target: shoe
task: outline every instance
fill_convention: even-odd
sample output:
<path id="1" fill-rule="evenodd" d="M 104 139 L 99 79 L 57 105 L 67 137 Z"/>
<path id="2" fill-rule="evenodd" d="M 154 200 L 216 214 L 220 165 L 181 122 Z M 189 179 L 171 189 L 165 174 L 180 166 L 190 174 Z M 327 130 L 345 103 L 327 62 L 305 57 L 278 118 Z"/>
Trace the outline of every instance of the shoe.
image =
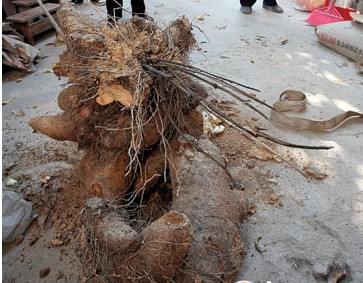
<path id="1" fill-rule="evenodd" d="M 263 4 L 263 8 L 276 13 L 283 13 L 283 11 L 282 7 L 281 7 L 278 5 L 276 5 L 272 6 Z"/>
<path id="2" fill-rule="evenodd" d="M 149 21 L 154 21 L 154 19 L 150 16 L 145 13 L 132 13 L 132 17 L 139 17 Z"/>
<path id="3" fill-rule="evenodd" d="M 100 2 L 100 0 L 90 0 L 90 4 L 91 3 L 96 6 L 104 6 L 106 4 L 105 1 Z"/>
<path id="4" fill-rule="evenodd" d="M 148 15 L 145 15 L 143 18 L 148 21 L 152 21 L 153 23 L 154 19 L 154 18 Z"/>
<path id="5" fill-rule="evenodd" d="M 241 12 L 244 14 L 251 14 L 252 12 L 252 7 L 248 6 L 241 6 Z"/>
<path id="6" fill-rule="evenodd" d="M 72 0 L 71 3 L 78 4 L 82 4 L 83 2 L 83 0 Z"/>
<path id="7" fill-rule="evenodd" d="M 108 16 L 107 19 L 108 24 L 111 28 L 111 26 L 116 26 L 119 19 L 122 19 L 119 17 Z"/>

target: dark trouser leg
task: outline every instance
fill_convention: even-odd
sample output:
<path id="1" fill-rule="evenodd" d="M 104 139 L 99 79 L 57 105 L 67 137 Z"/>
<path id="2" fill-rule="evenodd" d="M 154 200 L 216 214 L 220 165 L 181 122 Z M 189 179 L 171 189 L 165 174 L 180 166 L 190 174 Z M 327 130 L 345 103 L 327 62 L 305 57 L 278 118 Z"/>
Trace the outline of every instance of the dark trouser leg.
<path id="1" fill-rule="evenodd" d="M 277 4 L 276 0 L 263 0 L 263 4 L 265 5 L 272 6 L 276 6 Z"/>
<path id="2" fill-rule="evenodd" d="M 119 18 L 122 18 L 122 12 L 123 0 L 106 0 L 106 7 L 109 18 L 116 20 Z"/>
<path id="3" fill-rule="evenodd" d="M 255 4 L 257 0 L 240 0 L 241 7 L 242 6 L 246 6 L 251 7 Z"/>
<path id="4" fill-rule="evenodd" d="M 131 0 L 132 14 L 134 16 L 145 17 L 145 7 L 144 0 Z"/>

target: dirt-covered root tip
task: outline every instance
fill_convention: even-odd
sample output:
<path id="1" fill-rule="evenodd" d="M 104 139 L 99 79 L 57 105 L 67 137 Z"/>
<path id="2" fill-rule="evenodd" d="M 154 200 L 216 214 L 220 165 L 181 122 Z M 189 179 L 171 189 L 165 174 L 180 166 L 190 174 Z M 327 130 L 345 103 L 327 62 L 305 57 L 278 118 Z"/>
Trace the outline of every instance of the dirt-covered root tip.
<path id="1" fill-rule="evenodd" d="M 44 134 L 53 139 L 61 141 L 72 141 L 77 142 L 77 137 L 72 120 L 68 115 L 62 114 L 50 116 L 43 116 L 37 117 L 30 119 L 28 123 L 31 128 L 36 132 Z"/>

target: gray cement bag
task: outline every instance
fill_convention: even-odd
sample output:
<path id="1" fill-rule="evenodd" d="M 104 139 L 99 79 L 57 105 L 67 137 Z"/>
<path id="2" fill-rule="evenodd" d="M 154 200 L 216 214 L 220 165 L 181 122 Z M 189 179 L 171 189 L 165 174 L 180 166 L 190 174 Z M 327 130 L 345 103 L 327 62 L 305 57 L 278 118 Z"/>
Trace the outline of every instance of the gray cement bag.
<path id="1" fill-rule="evenodd" d="M 358 22 L 352 21 L 344 21 L 318 26 L 316 29 L 316 34 L 320 42 L 328 47 L 341 54 L 363 65 L 363 24 Z"/>

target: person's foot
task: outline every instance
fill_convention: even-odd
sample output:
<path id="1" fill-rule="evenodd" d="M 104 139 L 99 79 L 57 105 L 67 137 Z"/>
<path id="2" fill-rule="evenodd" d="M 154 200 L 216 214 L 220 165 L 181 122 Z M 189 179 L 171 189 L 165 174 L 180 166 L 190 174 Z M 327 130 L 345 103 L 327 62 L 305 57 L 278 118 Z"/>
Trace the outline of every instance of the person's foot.
<path id="1" fill-rule="evenodd" d="M 113 17 L 108 15 L 107 20 L 108 24 L 111 28 L 111 26 L 116 26 L 117 24 L 118 19 L 121 19 L 118 17 Z"/>
<path id="2" fill-rule="evenodd" d="M 252 7 L 248 6 L 241 6 L 241 12 L 244 14 L 251 14 L 252 12 Z"/>
<path id="3" fill-rule="evenodd" d="M 90 3 L 94 4 L 92 5 L 100 6 L 104 6 L 106 4 L 105 1 L 95 0 L 90 0 Z"/>
<path id="4" fill-rule="evenodd" d="M 136 16 L 144 19 L 150 21 L 154 21 L 154 19 L 150 16 L 145 13 L 132 13 L 132 17 L 135 17 Z"/>
<path id="5" fill-rule="evenodd" d="M 283 13 L 283 11 L 282 7 L 281 7 L 278 5 L 276 5 L 272 6 L 263 4 L 263 8 L 276 13 Z"/>
<path id="6" fill-rule="evenodd" d="M 146 20 L 150 21 L 154 21 L 154 18 L 148 15 L 144 15 L 146 16 L 142 17 Z"/>
<path id="7" fill-rule="evenodd" d="M 71 3 L 78 4 L 82 4 L 83 2 L 83 0 L 71 0 Z"/>

